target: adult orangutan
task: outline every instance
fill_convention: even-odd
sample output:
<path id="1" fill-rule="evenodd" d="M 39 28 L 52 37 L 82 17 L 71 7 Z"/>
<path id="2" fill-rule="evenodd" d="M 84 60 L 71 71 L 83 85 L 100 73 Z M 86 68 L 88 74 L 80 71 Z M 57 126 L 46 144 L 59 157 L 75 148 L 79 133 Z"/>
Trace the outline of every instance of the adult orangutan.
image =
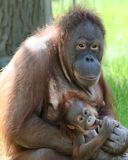
<path id="1" fill-rule="evenodd" d="M 114 117 L 113 107 L 113 103 L 111 100 L 111 95 L 102 74 L 101 67 L 101 62 L 103 54 L 104 46 L 105 30 L 100 18 L 93 13 L 87 10 L 78 8 L 72 10 L 62 18 L 59 22 L 44 29 L 42 29 L 32 36 L 26 39 L 21 45 L 11 61 L 1 74 L 0 81 L 0 123 L 6 152 L 13 160 L 16 156 L 16 160 L 27 160 L 21 156 L 27 154 L 28 160 L 33 160 L 60 159 L 70 159 L 72 152 L 72 143 L 69 138 L 61 134 L 60 130 L 50 123 L 58 116 L 58 105 L 59 99 L 65 91 L 72 90 L 77 90 L 84 93 L 88 99 L 97 102 L 97 111 L 101 119 L 106 115 Z M 128 145 L 128 130 L 120 125 L 119 127 L 114 130 L 110 137 L 103 146 L 104 150 L 109 153 L 116 155 L 124 153 Z M 53 153 L 49 158 L 49 152 Z"/>

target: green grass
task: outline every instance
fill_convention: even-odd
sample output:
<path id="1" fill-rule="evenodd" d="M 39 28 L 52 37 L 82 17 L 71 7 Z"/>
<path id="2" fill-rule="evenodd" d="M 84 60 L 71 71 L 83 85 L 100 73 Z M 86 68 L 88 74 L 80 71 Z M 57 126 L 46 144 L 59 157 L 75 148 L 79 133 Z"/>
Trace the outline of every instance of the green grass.
<path id="1" fill-rule="evenodd" d="M 125 54 L 124 56 L 114 58 L 111 60 L 106 60 L 104 66 L 104 72 L 107 79 L 112 89 L 116 104 L 116 107 L 119 119 L 125 126 L 128 126 L 128 78 L 127 74 L 128 70 L 128 58 Z"/>
<path id="2" fill-rule="evenodd" d="M 87 7 L 95 11 L 103 19 L 103 23 L 105 24 L 107 34 L 106 35 L 106 46 L 105 57 L 103 61 L 103 65 L 104 73 L 108 82 L 112 89 L 116 102 L 116 107 L 119 118 L 119 119 L 123 125 L 128 126 L 128 55 L 127 57 L 128 51 L 128 0 L 85 0 L 76 0 L 77 4 Z M 72 4 L 72 0 L 53 0 L 53 12 L 54 16 L 58 18 L 59 16 L 64 14 Z"/>

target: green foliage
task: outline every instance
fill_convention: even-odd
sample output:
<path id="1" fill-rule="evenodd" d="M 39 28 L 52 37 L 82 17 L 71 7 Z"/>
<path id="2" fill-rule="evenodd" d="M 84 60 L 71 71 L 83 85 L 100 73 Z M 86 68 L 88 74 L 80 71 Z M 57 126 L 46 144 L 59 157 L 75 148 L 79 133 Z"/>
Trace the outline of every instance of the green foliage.
<path id="1" fill-rule="evenodd" d="M 111 59 L 107 60 L 107 58 L 104 63 L 104 72 L 107 79 L 112 89 L 116 104 L 116 107 L 118 115 L 119 120 L 126 126 L 128 126 L 128 93 L 128 74 L 127 76 L 128 68 L 128 57 L 125 55 L 117 57 L 116 57 L 110 60 Z"/>
<path id="2" fill-rule="evenodd" d="M 97 12 L 98 15 L 102 18 L 106 28 L 106 50 L 105 57 L 103 61 L 103 67 L 105 75 L 113 91 L 114 96 L 116 101 L 116 108 L 118 113 L 119 119 L 125 126 L 128 126 L 128 73 L 128 55 L 127 57 L 128 51 L 128 0 L 80 0 L 76 0 L 77 4 L 87 7 Z M 53 13 L 55 17 L 57 17 L 64 14 L 72 4 L 72 0 L 53 0 Z"/>

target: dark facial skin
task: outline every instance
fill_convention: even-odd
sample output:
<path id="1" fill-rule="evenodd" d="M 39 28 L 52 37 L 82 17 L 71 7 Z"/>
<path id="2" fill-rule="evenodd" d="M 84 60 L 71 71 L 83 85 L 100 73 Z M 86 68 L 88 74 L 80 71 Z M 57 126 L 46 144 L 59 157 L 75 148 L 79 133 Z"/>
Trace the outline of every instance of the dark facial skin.
<path id="1" fill-rule="evenodd" d="M 89 104 L 85 103 L 82 101 L 78 99 L 72 99 L 65 103 L 66 104 L 64 109 L 67 109 L 66 115 L 67 113 L 66 119 L 69 124 L 69 125 L 66 126 L 68 127 L 73 130 L 73 129 L 76 129 L 77 133 L 73 132 L 75 133 L 75 137 L 73 140 L 73 142 L 74 146 L 79 147 L 77 149 L 78 154 L 74 154 L 73 155 L 73 159 L 85 160 L 94 159 L 95 159 L 95 156 L 96 150 L 99 150 L 98 154 L 99 153 L 101 152 L 100 148 L 104 142 L 105 142 L 112 132 L 113 130 L 118 124 L 115 123 L 117 122 L 113 122 L 109 117 L 106 117 L 101 121 L 97 119 L 96 118 L 97 113 L 95 109 Z M 86 142 L 84 136 L 83 138 L 83 133 L 81 133 L 81 131 L 83 132 L 91 129 L 95 129 L 99 124 L 101 126 L 101 130 L 100 130 L 98 135 L 94 138 L 88 142 Z M 105 158 L 108 159 L 106 158 L 113 159 L 107 155 Z M 73 154 L 74 152 L 76 153 L 76 148 L 74 147 Z M 99 160 L 100 160 L 101 157 L 100 156 L 96 159 Z M 74 128 L 73 127 L 74 125 Z"/>
<path id="2" fill-rule="evenodd" d="M 74 62 L 72 66 L 73 68 L 74 75 L 77 81 L 81 84 L 88 87 L 96 83 L 96 81 L 98 81 L 101 71 L 101 63 L 103 52 L 103 46 L 104 40 L 103 35 L 99 27 L 95 24 L 89 21 L 86 21 L 86 23 L 81 24 L 72 31 L 71 36 L 71 40 L 68 45 L 69 51 Z"/>
<path id="3" fill-rule="evenodd" d="M 81 128 L 85 130 L 90 129 L 94 129 L 96 126 L 96 117 L 97 113 L 94 108 L 93 109 L 90 105 L 86 104 L 83 102 L 79 100 L 77 100 L 73 99 L 68 108 L 67 117 L 66 117 L 68 122 L 72 125 L 76 125 L 81 127 Z"/>
<path id="4" fill-rule="evenodd" d="M 99 116 L 103 118 L 105 115 L 114 116 L 113 112 L 113 104 L 109 90 L 102 74 L 101 74 L 99 83 L 97 80 L 100 74 L 100 61 L 102 57 L 102 45 L 99 52 L 94 52 L 97 47 L 91 47 L 93 50 L 89 47 L 92 41 L 96 40 L 102 44 L 103 42 L 102 31 L 104 34 L 104 27 L 99 17 L 98 17 L 89 10 L 78 8 L 74 8 L 58 22 L 53 25 L 40 30 L 36 33 L 26 39 L 21 45 L 9 64 L 5 67 L 4 71 L 0 74 L 0 130 L 2 134 L 3 143 L 2 147 L 9 156 L 9 159 L 16 160 L 50 160 L 48 159 L 57 160 L 72 160 L 72 141 L 66 136 L 55 126 L 49 124 L 45 118 L 49 115 L 49 122 L 53 121 L 58 114 L 60 109 L 55 107 L 59 102 L 59 98 L 63 92 L 74 89 L 80 91 L 86 86 L 86 88 L 91 86 L 94 91 L 94 94 L 90 95 L 89 99 L 95 99 L 96 102 L 105 102 L 105 105 L 99 105 L 97 108 Z M 109 138 L 104 145 L 106 152 L 117 155 L 124 153 L 125 149 L 128 145 L 128 132 L 126 128 L 122 126 L 119 128 L 115 129 L 111 136 L 110 135 L 111 128 L 108 130 L 109 125 L 102 129 L 102 133 Z M 87 41 L 87 47 L 78 45 L 78 42 L 81 38 Z M 85 158 L 87 160 L 87 155 L 92 154 L 92 150 L 84 143 L 86 148 L 88 149 Z M 50 105 L 54 107 L 55 111 L 49 110 Z M 86 58 L 86 55 L 90 55 L 94 58 Z M 88 97 L 88 94 L 85 89 L 84 95 Z M 99 138 L 94 144 L 99 144 Z M 90 85 L 95 83 L 95 87 Z M 105 156 L 102 154 L 100 159 Z M 94 20 L 94 24 L 90 23 Z M 98 137 L 103 139 L 103 136 Z M 101 139 L 100 144 L 103 144 Z"/>

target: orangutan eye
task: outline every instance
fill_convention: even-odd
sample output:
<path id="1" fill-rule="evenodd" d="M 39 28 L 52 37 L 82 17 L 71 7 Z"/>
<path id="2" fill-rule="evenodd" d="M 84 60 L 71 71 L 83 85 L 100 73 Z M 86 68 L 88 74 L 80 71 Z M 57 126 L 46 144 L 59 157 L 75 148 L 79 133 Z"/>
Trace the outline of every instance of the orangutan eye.
<path id="1" fill-rule="evenodd" d="M 84 121 L 84 117 L 80 115 L 77 117 L 77 121 L 79 122 L 83 122 Z"/>
<path id="2" fill-rule="evenodd" d="M 85 40 L 82 40 L 78 41 L 78 42 L 76 46 L 77 51 L 78 50 L 82 50 L 86 49 L 87 45 L 86 47 L 86 43 Z"/>
<path id="3" fill-rule="evenodd" d="M 88 113 L 88 111 L 86 110 L 84 110 L 84 115 L 87 115 Z"/>
<path id="4" fill-rule="evenodd" d="M 93 51 L 99 51 L 99 44 L 97 43 L 93 43 L 92 45 L 91 43 L 90 49 Z"/>

